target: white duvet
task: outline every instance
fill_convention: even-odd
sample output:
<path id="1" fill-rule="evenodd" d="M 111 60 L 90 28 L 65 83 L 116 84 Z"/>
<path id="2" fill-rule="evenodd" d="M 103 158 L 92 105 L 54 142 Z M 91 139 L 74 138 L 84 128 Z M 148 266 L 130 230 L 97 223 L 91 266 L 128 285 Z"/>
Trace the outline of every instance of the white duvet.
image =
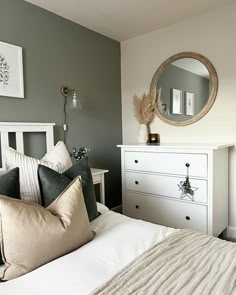
<path id="1" fill-rule="evenodd" d="M 83 295 L 88 294 L 97 287 L 109 279 L 131 261 L 146 250 L 176 230 L 174 229 L 130 218 L 110 211 L 105 207 L 99 204 L 99 211 L 103 214 L 91 223 L 92 228 L 97 233 L 95 239 L 81 248 L 71 253 L 49 263 L 17 279 L 4 283 L 0 283 L 0 295 L 47 295 L 51 294 L 64 295 Z"/>
<path id="2" fill-rule="evenodd" d="M 54 294 L 61 295 L 83 295 L 88 294 L 97 287 L 112 277 L 117 272 L 137 256 L 176 230 L 169 228 L 129 218 L 123 215 L 109 211 L 106 207 L 99 204 L 99 211 L 103 214 L 91 223 L 92 229 L 97 232 L 94 240 L 75 251 L 51 262 L 17 279 L 0 284 L 0 295 L 43 295 Z"/>

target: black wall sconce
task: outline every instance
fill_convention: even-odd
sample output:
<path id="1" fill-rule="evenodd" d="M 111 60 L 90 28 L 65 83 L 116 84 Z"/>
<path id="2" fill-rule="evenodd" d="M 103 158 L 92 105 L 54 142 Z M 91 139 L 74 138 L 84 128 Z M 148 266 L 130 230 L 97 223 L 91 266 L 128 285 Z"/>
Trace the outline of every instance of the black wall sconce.
<path id="1" fill-rule="evenodd" d="M 66 135 L 68 127 L 67 126 L 67 114 L 66 110 L 67 98 L 70 98 L 68 97 L 72 96 L 71 104 L 71 108 L 76 109 L 81 108 L 81 105 L 79 100 L 77 97 L 76 91 L 73 89 L 71 89 L 67 86 L 63 86 L 60 88 L 60 92 L 61 94 L 64 98 L 64 121 L 63 125 L 64 135 L 64 142 L 66 145 Z"/>

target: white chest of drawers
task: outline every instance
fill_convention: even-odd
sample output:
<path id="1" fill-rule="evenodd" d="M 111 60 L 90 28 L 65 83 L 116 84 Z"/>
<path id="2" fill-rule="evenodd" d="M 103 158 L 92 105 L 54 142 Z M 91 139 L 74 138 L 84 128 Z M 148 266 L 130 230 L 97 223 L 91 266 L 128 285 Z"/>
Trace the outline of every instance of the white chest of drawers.
<path id="1" fill-rule="evenodd" d="M 122 191 L 123 213 L 131 217 L 140 219 L 176 228 L 187 228 L 203 232 L 211 235 L 218 236 L 228 225 L 228 154 L 231 144 L 227 145 L 185 144 L 161 144 L 160 146 L 146 145 L 121 145 L 122 171 Z M 180 198 L 181 194 L 178 184 L 185 179 L 187 169 L 186 164 L 190 164 L 189 171 L 191 186 L 197 188 L 194 194 L 193 200 L 186 198 Z"/>

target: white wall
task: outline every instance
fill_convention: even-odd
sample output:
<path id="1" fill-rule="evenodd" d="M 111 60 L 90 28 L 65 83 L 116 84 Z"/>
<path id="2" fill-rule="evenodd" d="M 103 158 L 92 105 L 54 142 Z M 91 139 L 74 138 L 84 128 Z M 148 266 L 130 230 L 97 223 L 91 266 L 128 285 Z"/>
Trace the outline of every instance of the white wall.
<path id="1" fill-rule="evenodd" d="M 135 120 L 133 114 L 132 98 L 135 92 L 140 95 L 145 91 L 149 90 L 151 80 L 158 66 L 166 59 L 172 55 L 184 51 L 193 51 L 201 54 L 208 58 L 214 65 L 218 74 L 219 80 L 219 89 L 216 101 L 209 113 L 202 119 L 196 123 L 185 127 L 177 127 L 168 125 L 157 118 L 151 125 L 151 131 L 160 134 L 162 142 L 223 142 L 236 144 L 236 40 L 235 36 L 236 20 L 236 4 L 225 8 L 208 13 L 168 27 L 163 28 L 130 40 L 121 43 L 122 102 L 123 143 L 133 143 L 137 142 L 137 134 L 138 124 Z M 230 152 L 230 173 L 229 228 L 228 235 L 236 238 L 236 151 L 233 147 Z"/>

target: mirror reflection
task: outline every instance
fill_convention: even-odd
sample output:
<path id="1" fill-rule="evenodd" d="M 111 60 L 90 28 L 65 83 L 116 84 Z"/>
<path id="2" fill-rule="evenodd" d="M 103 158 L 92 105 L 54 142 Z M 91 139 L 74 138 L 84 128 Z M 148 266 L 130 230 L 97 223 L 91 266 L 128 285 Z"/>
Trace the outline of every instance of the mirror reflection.
<path id="1" fill-rule="evenodd" d="M 205 57 L 197 53 L 191 52 L 181 52 L 170 57 L 161 64 L 153 76 L 150 87 L 150 91 L 157 90 L 157 116 L 163 121 L 171 125 L 178 126 L 184 126 L 195 123 L 206 115 L 214 104 L 217 95 L 218 87 L 218 79 L 216 71 L 211 62 Z"/>
<path id="2" fill-rule="evenodd" d="M 198 60 L 193 58 L 180 58 L 168 64 L 161 73 L 156 83 L 156 87 L 158 94 L 158 110 L 163 116 L 170 120 L 178 122 L 188 120 L 200 113 L 207 103 L 211 92 L 210 74 L 209 74 L 208 70 L 204 64 Z"/>

